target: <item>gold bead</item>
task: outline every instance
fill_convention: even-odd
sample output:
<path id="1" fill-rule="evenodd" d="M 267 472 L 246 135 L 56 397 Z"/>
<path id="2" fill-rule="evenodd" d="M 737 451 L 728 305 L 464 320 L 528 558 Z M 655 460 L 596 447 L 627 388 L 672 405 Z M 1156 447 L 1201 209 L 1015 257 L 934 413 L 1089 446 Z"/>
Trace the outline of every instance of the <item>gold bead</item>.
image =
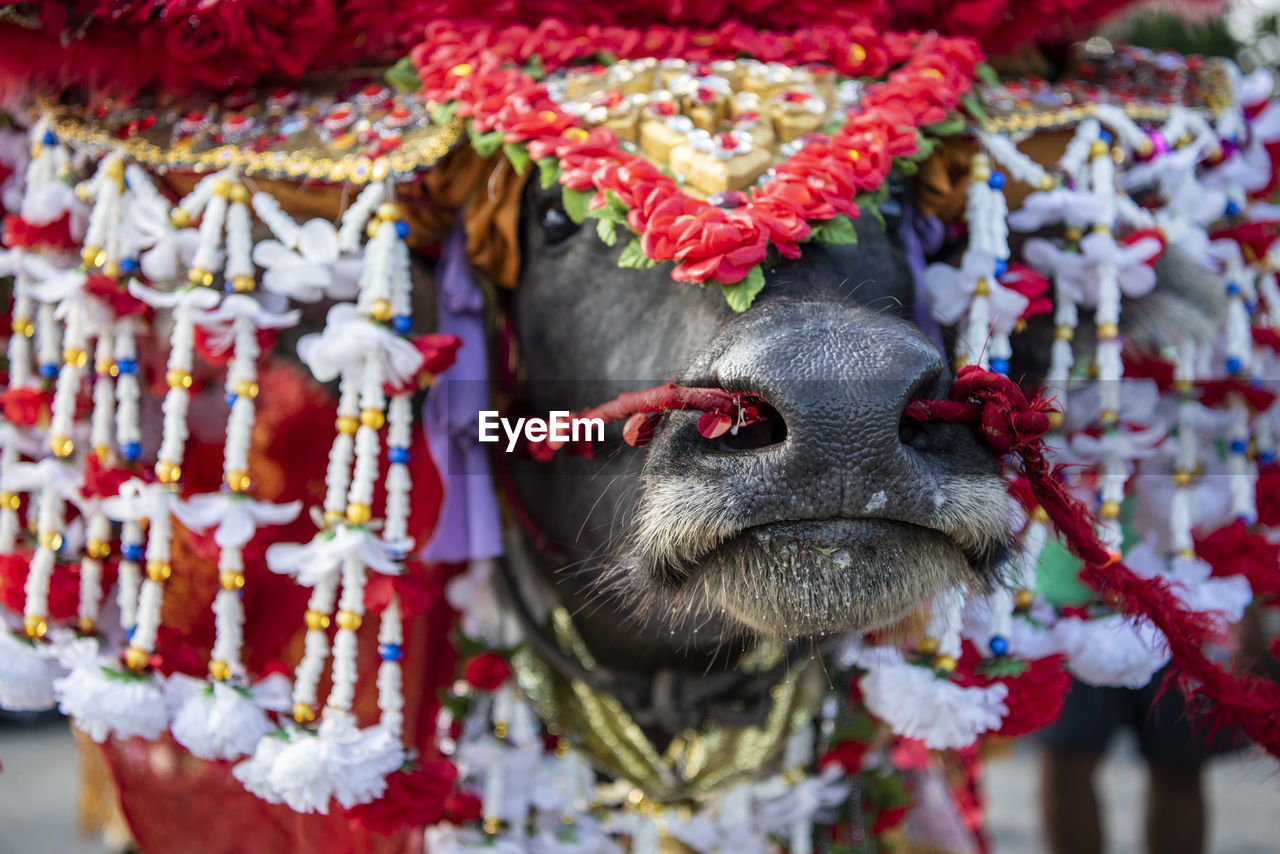
<path id="1" fill-rule="evenodd" d="M 957 355 L 953 361 L 953 367 L 956 372 L 968 365 L 970 363 L 966 355 Z"/>
<path id="2" fill-rule="evenodd" d="M 381 410 L 369 408 L 362 410 L 360 417 L 360 421 L 363 426 L 375 430 L 381 429 L 385 423 L 385 415 Z"/>
<path id="3" fill-rule="evenodd" d="M 1069 324 L 1058 324 L 1055 330 L 1055 336 L 1058 340 L 1069 341 L 1074 337 L 1075 327 Z"/>
<path id="4" fill-rule="evenodd" d="M 255 381 L 247 379 L 242 379 L 233 384 L 233 393 L 239 397 L 243 397 L 252 399 L 257 397 L 259 393 L 259 386 Z"/>
<path id="5" fill-rule="evenodd" d="M 1173 383 L 1173 390 L 1181 394 L 1189 393 L 1194 389 L 1193 381 L 1188 379 L 1175 379 Z"/>
<path id="6" fill-rule="evenodd" d="M 974 296 L 985 295 L 989 293 L 989 284 L 986 276 L 978 279 L 975 286 L 974 292 Z"/>
<path id="7" fill-rule="evenodd" d="M 483 822 L 483 829 L 486 834 L 495 835 L 499 833 L 501 829 L 501 821 L 495 816 L 487 816 Z"/>
<path id="8" fill-rule="evenodd" d="M 564 758 L 569 753 L 569 743 L 567 739 L 563 738 L 557 738 L 554 751 L 557 758 Z"/>
<path id="9" fill-rule="evenodd" d="M 304 615 L 304 620 L 308 630 L 324 630 L 328 628 L 330 624 L 330 620 L 329 616 L 320 612 L 312 610 L 307 610 Z"/>
<path id="10" fill-rule="evenodd" d="M 506 721 L 498 720 L 494 722 L 493 731 L 495 737 L 499 739 L 503 739 L 507 738 L 509 731 L 509 726 Z"/>
<path id="11" fill-rule="evenodd" d="M 1136 147 L 1136 153 L 1144 157 L 1151 155 L 1154 151 L 1154 145 L 1149 137 L 1144 137 Z"/>
<path id="12" fill-rule="evenodd" d="M 1022 588 L 1015 593 L 1014 604 L 1016 609 L 1023 611 L 1030 609 L 1034 603 L 1034 592 L 1026 588 Z"/>
<path id="13" fill-rule="evenodd" d="M 74 444 L 70 437 L 63 435 L 52 435 L 49 440 L 49 446 L 52 453 L 56 456 L 62 458 L 70 457 L 74 450 Z"/>
<path id="14" fill-rule="evenodd" d="M 248 490 L 251 484 L 251 480 L 247 472 L 236 470 L 228 471 L 225 477 L 225 481 L 230 489 L 235 492 L 243 492 Z"/>
<path id="15" fill-rule="evenodd" d="M 385 299 L 378 299 L 373 301 L 370 310 L 371 317 L 380 322 L 385 322 L 391 319 L 392 313 L 392 307 L 389 301 Z"/>
<path id="16" fill-rule="evenodd" d="M 347 521 L 354 525 L 361 525 L 367 523 L 372 518 L 372 512 L 369 505 L 355 502 L 352 502 L 347 504 L 346 513 Z"/>
<path id="17" fill-rule="evenodd" d="M 231 674 L 231 669 L 228 663 L 224 661 L 214 659 L 209 661 L 208 670 L 212 679 L 219 681 L 224 681 L 230 678 Z"/>
<path id="18" fill-rule="evenodd" d="M 1065 417 L 1063 412 L 1059 411 L 1051 411 L 1048 415 L 1049 424 L 1051 429 L 1059 431 L 1065 422 Z"/>
<path id="19" fill-rule="evenodd" d="M 337 419 L 336 428 L 340 434 L 353 435 L 358 431 L 360 421 L 355 416 L 342 416 Z"/>
<path id="20" fill-rule="evenodd" d="M 1092 226 L 1091 231 L 1092 233 L 1107 234 L 1111 234 L 1112 232 L 1111 228 L 1107 225 L 1103 223 L 1097 223 Z"/>
<path id="21" fill-rule="evenodd" d="M 970 177 L 971 181 L 986 182 L 990 177 L 990 169 L 988 165 L 982 164 L 976 164 L 971 168 Z"/>
<path id="22" fill-rule="evenodd" d="M 1103 323 L 1097 326 L 1097 334 L 1100 339 L 1107 340 L 1112 340 L 1118 337 L 1118 326 L 1114 323 Z"/>
<path id="23" fill-rule="evenodd" d="M 234 277 L 232 281 L 232 288 L 235 293 L 246 293 L 253 292 L 256 287 L 256 282 L 253 276 L 249 275 L 240 275 Z"/>
<path id="24" fill-rule="evenodd" d="M 232 570 L 222 570 L 219 574 L 219 581 L 222 589 L 233 592 L 242 588 L 245 583 L 245 576 L 240 572 Z"/>
<path id="25" fill-rule="evenodd" d="M 1181 558 L 1192 559 L 1196 557 L 1196 554 L 1194 548 L 1185 548 L 1178 551 L 1177 556 Z"/>
<path id="26" fill-rule="evenodd" d="M 231 202 L 236 203 L 245 203 L 249 201 L 250 194 L 246 187 L 242 184 L 236 184 L 230 190 L 229 197 Z"/>
<path id="27" fill-rule="evenodd" d="M 99 267 L 105 259 L 105 254 L 102 248 L 97 246 L 87 245 L 82 249 L 81 258 L 86 266 L 92 268 Z"/>
<path id="28" fill-rule="evenodd" d="M 323 518 L 327 526 L 332 527 L 332 525 L 344 519 L 345 518 L 343 513 L 338 511 L 326 510 L 323 514 Z"/>
<path id="29" fill-rule="evenodd" d="M 955 670 L 957 662 L 952 656 L 946 655 L 942 655 L 937 658 L 934 663 L 935 669 L 945 672 L 950 672 Z"/>
<path id="30" fill-rule="evenodd" d="M 400 208 L 398 204 L 391 202 L 384 202 L 378 206 L 376 213 L 378 219 L 385 222 L 393 222 L 399 219 L 401 215 Z"/>
<path id="31" fill-rule="evenodd" d="M 177 464 L 166 461 L 158 461 L 155 467 L 156 476 L 161 482 L 169 484 L 177 483 L 181 477 L 181 467 Z"/>
<path id="32" fill-rule="evenodd" d="M 232 182 L 225 178 L 220 178 L 213 184 L 213 194 L 216 196 L 226 198 L 230 196 L 232 189 Z"/>
<path id="33" fill-rule="evenodd" d="M 1049 522 L 1049 516 L 1047 511 L 1042 505 L 1038 505 L 1031 511 L 1031 517 L 1032 521 L 1042 524 L 1045 524 Z"/>
<path id="34" fill-rule="evenodd" d="M 346 610 L 340 610 L 337 615 L 337 624 L 340 629 L 353 632 L 358 631 L 362 624 L 362 616 L 354 611 Z"/>
<path id="35" fill-rule="evenodd" d="M 1048 174 L 1044 174 L 1041 178 L 1040 183 L 1040 189 L 1046 191 L 1054 189 L 1056 186 L 1056 182 L 1053 177 Z"/>
<path id="36" fill-rule="evenodd" d="M 926 636 L 921 641 L 919 647 L 921 652 L 926 655 L 932 655 L 936 654 L 939 648 L 939 641 L 935 638 Z"/>
<path id="37" fill-rule="evenodd" d="M 145 670 L 148 666 L 150 657 L 147 652 L 139 648 L 130 646 L 126 650 L 124 654 L 124 663 L 130 670 L 139 671 Z"/>
<path id="38" fill-rule="evenodd" d="M 47 620 L 43 617 L 35 615 L 24 616 L 24 630 L 29 638 L 39 638 L 44 637 L 48 630 Z"/>
<path id="39" fill-rule="evenodd" d="M 1099 416 L 1099 422 L 1104 425 L 1108 425 L 1115 424 L 1118 420 L 1119 416 L 1117 411 L 1113 409 L 1103 409 Z"/>
<path id="40" fill-rule="evenodd" d="M 170 222 L 173 227 L 180 229 L 189 227 L 191 224 L 191 219 L 186 210 L 179 207 L 174 208 L 170 216 Z"/>
<path id="41" fill-rule="evenodd" d="M 1193 481 L 1194 476 L 1193 472 L 1182 470 L 1176 470 L 1173 474 L 1173 479 L 1175 486 L 1182 488 L 1190 486 Z"/>
<path id="42" fill-rule="evenodd" d="M 10 492 L 0 492 L 0 508 L 15 512 L 20 509 L 21 502 L 21 498 L 18 493 Z"/>
<path id="43" fill-rule="evenodd" d="M 1092 142 L 1090 149 L 1090 157 L 1099 157 L 1109 153 L 1109 149 L 1108 145 L 1100 140 Z"/>
<path id="44" fill-rule="evenodd" d="M 166 377 L 166 381 L 170 389 L 190 389 L 193 383 L 193 377 L 189 372 L 179 369 L 172 369 L 167 372 Z"/>
<path id="45" fill-rule="evenodd" d="M 106 360 L 100 360 L 95 363 L 94 371 L 96 375 L 105 377 L 108 376 L 113 376 L 112 371 L 114 367 L 114 362 Z"/>
<path id="46" fill-rule="evenodd" d="M 112 179 L 117 180 L 123 179 L 125 172 L 125 166 L 123 160 L 117 159 L 108 162 L 105 166 L 105 170 L 106 176 Z"/>
<path id="47" fill-rule="evenodd" d="M 93 559 L 102 560 L 108 558 L 111 550 L 109 542 L 98 540 L 89 540 L 86 546 L 86 552 L 87 556 Z"/>
<path id="48" fill-rule="evenodd" d="M 103 267 L 103 274 L 113 279 L 119 279 L 121 272 L 119 265 L 116 261 L 108 261 Z"/>
<path id="49" fill-rule="evenodd" d="M 31 337 L 34 333 L 34 325 L 31 320 L 24 318 L 14 318 L 11 325 L 12 332 L 23 337 Z"/>
<path id="50" fill-rule="evenodd" d="M 314 722 L 316 715 L 314 710 L 308 705 L 304 703 L 299 702 L 293 704 L 292 715 L 295 721 L 301 724 L 308 724 Z"/>
<path id="51" fill-rule="evenodd" d="M 1064 229 L 1064 234 L 1065 238 L 1070 241 L 1078 241 L 1082 238 L 1083 234 L 1082 230 L 1078 227 L 1070 226 Z"/>
<path id="52" fill-rule="evenodd" d="M 83 348 L 69 347 L 64 349 L 63 354 L 64 363 L 79 368 L 83 367 L 87 364 L 88 354 Z"/>
<path id="53" fill-rule="evenodd" d="M 77 621 L 77 629 L 80 634 L 86 636 L 93 635 L 96 631 L 96 621 L 88 617 L 80 617 Z"/>
<path id="54" fill-rule="evenodd" d="M 63 546 L 63 537 L 59 532 L 51 530 L 44 530 L 39 532 L 38 539 L 40 547 L 52 552 L 56 552 Z"/>
<path id="55" fill-rule="evenodd" d="M 152 560 L 147 562 L 146 567 L 147 575 L 150 580 L 161 583 L 167 581 L 171 576 L 171 565 L 165 561 Z"/>
<path id="56" fill-rule="evenodd" d="M 190 284 L 195 285 L 200 285 L 204 283 L 205 276 L 209 274 L 208 271 L 198 267 L 193 267 L 188 270 L 187 278 Z"/>
<path id="57" fill-rule="evenodd" d="M 366 226 L 366 236 L 371 239 L 375 237 L 381 222 L 375 218 L 375 219 L 370 220 Z"/>
<path id="58" fill-rule="evenodd" d="M 1101 506 L 1099 513 L 1100 518 L 1108 520 L 1113 520 L 1119 518 L 1121 507 L 1119 501 L 1109 500 L 1104 502 Z"/>

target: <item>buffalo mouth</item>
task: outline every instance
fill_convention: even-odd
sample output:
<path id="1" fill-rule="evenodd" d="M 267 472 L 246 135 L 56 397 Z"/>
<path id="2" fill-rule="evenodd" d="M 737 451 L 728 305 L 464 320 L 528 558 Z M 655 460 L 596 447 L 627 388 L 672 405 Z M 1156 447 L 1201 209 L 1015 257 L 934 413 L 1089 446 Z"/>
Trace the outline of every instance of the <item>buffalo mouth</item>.
<path id="1" fill-rule="evenodd" d="M 888 626 L 906 617 L 942 587 L 962 582 L 979 587 L 989 583 L 1003 557 L 1003 548 L 989 548 L 982 552 L 967 549 L 947 533 L 906 522 L 879 518 L 841 519 L 812 521 L 779 521 L 745 528 L 679 568 L 669 566 L 649 576 L 649 599 L 686 615 L 719 613 L 754 633 L 783 638 L 819 637 L 833 633 L 863 632 Z"/>

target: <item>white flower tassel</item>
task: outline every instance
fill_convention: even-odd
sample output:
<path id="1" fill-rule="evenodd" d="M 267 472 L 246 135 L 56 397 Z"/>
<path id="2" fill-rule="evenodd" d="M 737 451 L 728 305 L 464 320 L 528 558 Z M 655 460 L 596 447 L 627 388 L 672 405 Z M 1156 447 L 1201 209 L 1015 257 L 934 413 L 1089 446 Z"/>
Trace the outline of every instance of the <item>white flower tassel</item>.
<path id="1" fill-rule="evenodd" d="M 56 702 L 53 687 L 53 681 L 56 671 L 56 663 L 52 660 L 47 647 L 39 646 L 30 640 L 21 638 L 6 630 L 0 630 L 0 708 L 12 711 L 41 711 L 52 708 Z"/>
<path id="2" fill-rule="evenodd" d="M 274 673 L 250 688 L 227 681 L 204 681 L 181 675 L 170 677 L 165 687 L 166 698 L 172 708 L 176 708 L 171 728 L 175 739 L 198 758 L 213 760 L 233 760 L 252 752 L 259 742 L 276 728 L 266 713 L 287 711 L 289 707 L 289 686 L 286 678 Z"/>
<path id="3" fill-rule="evenodd" d="M 99 655 L 96 641 L 89 639 L 74 641 L 62 655 L 62 664 L 68 668 L 68 674 L 54 682 L 61 711 L 72 718 L 74 725 L 99 744 L 111 736 L 126 738 L 137 736 L 150 740 L 158 738 L 168 727 L 168 715 L 160 681 L 152 676 L 117 669 L 114 661 Z"/>

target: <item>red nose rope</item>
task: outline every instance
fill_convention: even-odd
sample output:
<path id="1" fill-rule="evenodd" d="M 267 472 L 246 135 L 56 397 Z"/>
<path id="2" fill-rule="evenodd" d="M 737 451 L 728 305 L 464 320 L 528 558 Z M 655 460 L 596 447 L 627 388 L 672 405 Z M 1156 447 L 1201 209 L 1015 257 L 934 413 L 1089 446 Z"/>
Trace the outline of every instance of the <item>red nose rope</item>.
<path id="1" fill-rule="evenodd" d="M 994 450 L 1015 458 L 1035 497 L 1070 550 L 1085 563 L 1079 577 L 1113 607 L 1130 617 L 1147 619 L 1164 634 L 1177 667 L 1177 683 L 1187 693 L 1199 692 L 1217 703 L 1210 713 L 1215 726 L 1235 725 L 1274 756 L 1280 757 L 1280 727 L 1273 724 L 1280 711 L 1280 686 L 1259 677 L 1228 672 L 1209 660 L 1201 649 L 1206 643 L 1223 641 L 1210 620 L 1185 606 L 1162 578 L 1141 578 L 1124 564 L 1118 552 L 1109 552 L 1094 534 L 1096 520 L 1085 506 L 1069 493 L 1045 453 L 1044 435 L 1050 430 L 1051 402 L 1039 396 L 1030 399 L 1009 378 L 970 365 L 959 371 L 948 400 L 912 399 L 903 415 L 913 421 L 973 424 L 978 435 Z M 574 416 L 611 422 L 627 418 L 623 436 L 630 445 L 642 446 L 652 438 L 666 410 L 702 410 L 698 431 L 710 438 L 761 419 L 758 397 L 716 389 L 668 385 L 625 394 L 605 404 Z M 537 457 L 547 459 L 558 446 L 532 448 Z"/>

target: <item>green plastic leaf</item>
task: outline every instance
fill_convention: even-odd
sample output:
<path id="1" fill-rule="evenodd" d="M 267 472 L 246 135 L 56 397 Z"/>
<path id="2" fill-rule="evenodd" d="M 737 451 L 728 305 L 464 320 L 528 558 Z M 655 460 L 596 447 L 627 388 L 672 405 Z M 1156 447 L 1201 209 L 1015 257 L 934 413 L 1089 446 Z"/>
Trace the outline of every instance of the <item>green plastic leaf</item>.
<path id="1" fill-rule="evenodd" d="M 521 67 L 522 71 L 537 80 L 541 80 L 545 75 L 545 68 L 543 60 L 539 54 L 532 54 Z"/>
<path id="2" fill-rule="evenodd" d="M 618 266 L 622 268 L 639 269 L 647 269 L 656 266 L 657 262 L 646 255 L 641 246 L 640 238 L 634 238 L 623 250 L 618 261 Z"/>
<path id="3" fill-rule="evenodd" d="M 561 172 L 557 158 L 552 156 L 548 156 L 537 161 L 539 171 L 540 185 L 543 190 L 548 189 L 554 185 L 557 181 Z"/>
<path id="4" fill-rule="evenodd" d="M 564 188 L 562 195 L 564 210 L 574 224 L 581 224 L 587 217 L 589 210 L 589 202 L 595 194 L 590 190 L 579 190 Z"/>
<path id="5" fill-rule="evenodd" d="M 605 245 L 612 247 L 617 243 L 617 237 L 615 223 L 612 219 L 606 218 L 601 218 L 597 220 L 596 228 L 597 234 Z"/>
<path id="6" fill-rule="evenodd" d="M 967 94 L 961 98 L 961 105 L 979 122 L 985 124 L 987 118 L 985 106 L 980 99 L 971 94 Z"/>
<path id="7" fill-rule="evenodd" d="M 902 158 L 898 157 L 893 159 L 893 169 L 900 175 L 909 177 L 915 175 L 919 169 L 917 162 L 908 158 Z"/>
<path id="8" fill-rule="evenodd" d="M 1023 660 L 1009 656 L 1003 656 L 982 661 L 975 670 L 980 674 L 991 678 L 1014 677 L 1019 676 L 1027 670 L 1029 665 Z"/>
<path id="9" fill-rule="evenodd" d="M 917 150 L 906 158 L 919 163 L 931 156 L 938 144 L 937 138 L 927 136 L 921 133 L 917 130 L 916 137 Z"/>
<path id="10" fill-rule="evenodd" d="M 411 93 L 416 92 L 421 89 L 421 80 L 417 70 L 408 56 L 402 58 L 389 68 L 384 75 L 385 80 L 396 89 L 402 92 Z"/>
<path id="11" fill-rule="evenodd" d="M 987 63 L 979 63 L 975 69 L 977 77 L 983 82 L 989 86 L 994 88 L 1000 85 L 999 77 L 995 70 Z"/>
<path id="12" fill-rule="evenodd" d="M 751 305 L 764 286 L 765 280 L 763 269 L 758 265 L 753 267 L 744 279 L 734 284 L 727 284 L 721 283 L 721 289 L 730 307 L 737 313 L 745 312 Z"/>
<path id="13" fill-rule="evenodd" d="M 505 155 L 515 170 L 517 174 L 523 174 L 528 167 L 531 159 L 529 154 L 524 145 L 516 143 L 504 142 L 502 148 Z"/>
<path id="14" fill-rule="evenodd" d="M 855 202 L 861 212 L 870 216 L 877 220 L 882 229 L 887 229 L 887 223 L 879 209 L 881 199 L 876 195 L 866 193 L 857 195 Z"/>
<path id="15" fill-rule="evenodd" d="M 445 126 L 454 119 L 458 106 L 458 102 L 450 102 L 432 107 L 430 111 L 430 116 L 432 123 L 438 126 Z"/>
<path id="16" fill-rule="evenodd" d="M 503 144 L 503 131 L 495 130 L 485 133 L 470 132 L 471 143 L 476 152 L 482 157 L 488 157 L 496 153 Z"/>
<path id="17" fill-rule="evenodd" d="M 851 220 L 846 215 L 838 215 L 834 218 L 823 222 L 811 229 L 811 238 L 819 243 L 838 244 L 856 244 L 858 240 L 857 233 Z"/>
<path id="18" fill-rule="evenodd" d="M 940 137 L 954 136 L 964 131 L 966 124 L 965 119 L 960 114 L 955 114 L 940 122 L 924 126 L 920 129 L 929 136 Z"/>

